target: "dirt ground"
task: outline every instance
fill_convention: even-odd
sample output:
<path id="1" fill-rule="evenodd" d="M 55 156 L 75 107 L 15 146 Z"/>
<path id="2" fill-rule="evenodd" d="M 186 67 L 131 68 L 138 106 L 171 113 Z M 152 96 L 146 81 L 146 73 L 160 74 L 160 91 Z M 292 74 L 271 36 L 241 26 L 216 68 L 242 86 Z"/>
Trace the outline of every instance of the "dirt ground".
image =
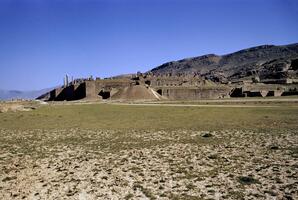
<path id="1" fill-rule="evenodd" d="M 297 199 L 298 195 L 297 186 L 298 137 L 297 132 L 269 133 L 259 133 L 248 131 L 229 130 L 210 132 L 200 132 L 183 130 L 154 132 L 148 131 L 130 131 L 125 133 L 114 131 L 96 131 L 76 129 L 47 131 L 43 130 L 22 131 L 0 130 L 1 140 L 6 142 L 1 144 L 1 165 L 0 199 L 7 199 Z"/>
<path id="2" fill-rule="evenodd" d="M 23 111 L 29 111 L 33 109 L 32 107 L 27 107 L 25 106 L 21 103 L 10 103 L 8 104 L 0 104 L 0 113 L 12 112 Z"/>
<path id="3" fill-rule="evenodd" d="M 28 112 L 14 112 L 0 113 L 0 199 L 175 199 L 298 199 L 298 131 L 297 126 L 298 114 L 296 105 L 277 107 L 228 107 L 230 108 L 149 106 L 111 105 L 94 105 L 59 106 L 47 105 Z M 221 121 L 226 126 L 218 125 Z"/>

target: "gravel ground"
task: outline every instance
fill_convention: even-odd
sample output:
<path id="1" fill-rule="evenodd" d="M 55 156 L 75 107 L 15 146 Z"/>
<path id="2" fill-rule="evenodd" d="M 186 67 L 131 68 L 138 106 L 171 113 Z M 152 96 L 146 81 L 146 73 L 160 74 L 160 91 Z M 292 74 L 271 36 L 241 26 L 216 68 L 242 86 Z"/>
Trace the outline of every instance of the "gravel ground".
<path id="1" fill-rule="evenodd" d="M 168 131 L 126 131 L 70 129 L 60 130 L 10 130 L 0 129 L 0 199 L 147 199 L 298 199 L 298 132 L 294 130 L 281 132 L 273 131 L 269 133 L 240 130 L 229 130 L 209 132 L 205 131 L 184 130 Z"/>

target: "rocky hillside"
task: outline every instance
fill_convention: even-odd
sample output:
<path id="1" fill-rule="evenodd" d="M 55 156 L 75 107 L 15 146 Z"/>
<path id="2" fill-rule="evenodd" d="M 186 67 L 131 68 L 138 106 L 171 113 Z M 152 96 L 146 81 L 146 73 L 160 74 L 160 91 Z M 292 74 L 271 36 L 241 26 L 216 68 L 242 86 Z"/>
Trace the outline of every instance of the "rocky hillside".
<path id="1" fill-rule="evenodd" d="M 243 78 L 248 78 L 256 75 L 264 79 L 269 79 L 273 78 L 278 79 L 284 78 L 290 76 L 296 77 L 298 72 L 297 68 L 298 52 L 298 43 L 282 46 L 266 45 L 249 48 L 230 54 L 219 56 L 221 55 L 210 54 L 166 63 L 151 70 L 150 72 L 157 75 L 172 74 L 183 74 L 198 73 L 208 79 L 215 81 L 223 81 L 237 80 Z"/>

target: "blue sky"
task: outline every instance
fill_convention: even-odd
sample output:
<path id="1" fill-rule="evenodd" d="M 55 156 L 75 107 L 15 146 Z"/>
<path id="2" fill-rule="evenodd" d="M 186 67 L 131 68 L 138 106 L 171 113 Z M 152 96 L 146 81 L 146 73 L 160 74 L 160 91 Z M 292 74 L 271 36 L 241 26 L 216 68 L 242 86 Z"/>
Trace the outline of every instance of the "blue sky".
<path id="1" fill-rule="evenodd" d="M 0 89 L 35 90 L 55 86 L 61 84 L 65 73 L 77 77 L 86 77 L 90 75 L 103 77 L 139 71 L 146 71 L 165 62 L 209 53 L 224 54 L 245 48 L 265 44 L 286 44 L 298 42 L 298 0 L 292 0 L 135 0 L 101 0 L 95 1 L 84 0 L 0 0 Z"/>

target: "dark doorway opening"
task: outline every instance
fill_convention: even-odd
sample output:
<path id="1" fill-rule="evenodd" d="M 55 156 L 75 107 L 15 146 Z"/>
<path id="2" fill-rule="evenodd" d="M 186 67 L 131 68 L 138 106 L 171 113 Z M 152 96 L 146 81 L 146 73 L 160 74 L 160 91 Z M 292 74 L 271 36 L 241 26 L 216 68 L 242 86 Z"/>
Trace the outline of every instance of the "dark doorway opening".
<path id="1" fill-rule="evenodd" d="M 145 84 L 149 85 L 150 86 L 151 85 L 151 81 L 147 80 L 146 82 L 145 80 Z"/>
<path id="2" fill-rule="evenodd" d="M 141 79 L 139 77 L 135 77 L 131 79 L 133 80 L 137 81 Z"/>
<path id="3" fill-rule="evenodd" d="M 101 90 L 98 95 L 102 97 L 102 99 L 106 99 L 110 98 L 110 91 L 105 91 Z"/>
<path id="4" fill-rule="evenodd" d="M 247 93 L 248 95 L 246 96 L 253 97 L 262 97 L 262 95 L 260 91 L 251 91 Z"/>
<path id="5" fill-rule="evenodd" d="M 267 95 L 267 97 L 272 96 L 274 96 L 274 91 L 269 91 Z"/>
<path id="6" fill-rule="evenodd" d="M 244 97 L 244 95 L 242 89 L 243 88 L 235 88 L 231 91 L 230 96 L 233 97 Z"/>
<path id="7" fill-rule="evenodd" d="M 287 91 L 283 92 L 281 96 L 285 96 L 298 95 L 298 93 L 297 88 L 291 88 Z"/>
<path id="8" fill-rule="evenodd" d="M 298 59 L 294 60 L 292 60 L 291 65 L 291 67 L 289 67 L 293 70 L 298 70 Z"/>
<path id="9" fill-rule="evenodd" d="M 158 94 L 162 95 L 162 89 L 158 89 L 157 92 Z"/>

